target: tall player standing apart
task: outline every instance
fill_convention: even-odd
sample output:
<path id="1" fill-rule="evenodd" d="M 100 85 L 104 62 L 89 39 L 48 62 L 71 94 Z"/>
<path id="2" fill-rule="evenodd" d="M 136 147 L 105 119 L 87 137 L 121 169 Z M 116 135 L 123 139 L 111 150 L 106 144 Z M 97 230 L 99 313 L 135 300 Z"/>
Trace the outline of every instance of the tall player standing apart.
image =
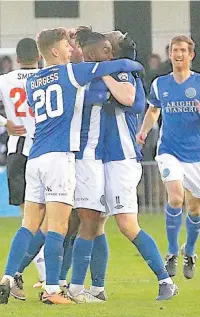
<path id="1" fill-rule="evenodd" d="M 48 221 L 48 231 L 45 242 L 46 285 L 42 300 L 47 304 L 68 304 L 72 301 L 60 294 L 59 279 L 63 256 L 63 247 L 64 237 L 68 228 L 68 220 L 73 205 L 75 185 L 75 157 L 74 152 L 79 150 L 80 142 L 80 135 L 85 85 L 93 79 L 118 71 L 133 71 L 141 68 L 140 64 L 125 60 L 97 63 L 90 63 L 70 64 L 71 49 L 69 45 L 67 33 L 64 28 L 43 30 L 37 37 L 37 45 L 46 62 L 46 67 L 27 79 L 26 90 L 29 104 L 35 113 L 36 127 L 34 143 L 31 149 L 26 170 L 26 188 L 24 218 L 23 226 L 17 232 L 12 243 L 5 271 L 0 287 L 0 303 L 8 303 L 10 288 L 14 282 L 14 276 L 28 248 L 29 244 L 44 218 L 44 205 L 46 205 L 46 213 Z"/>
<path id="2" fill-rule="evenodd" d="M 35 125 L 34 115 L 27 105 L 25 89 L 24 88 L 26 79 L 38 71 L 39 53 L 37 48 L 36 41 L 30 38 L 23 38 L 18 43 L 16 47 L 17 63 L 18 61 L 20 69 L 12 71 L 7 74 L 0 76 L 0 94 L 5 110 L 6 115 L 8 120 L 6 126 L 8 127 L 8 131 L 12 134 L 19 134 L 19 130 L 22 125 L 25 127 L 26 131 L 20 131 L 25 133 L 22 136 L 10 135 L 7 146 L 8 146 L 7 172 L 9 191 L 9 203 L 12 205 L 20 206 L 23 215 L 25 192 L 25 169 L 30 149 L 33 142 L 32 139 L 34 135 Z M 20 275 L 15 275 L 15 282 L 11 290 L 11 294 L 18 299 L 25 300 L 25 296 L 22 289 L 22 280 Z M 34 260 L 40 276 L 40 279 L 45 280 L 45 268 L 43 255 L 41 252 Z M 13 124 L 19 125 L 18 130 L 14 131 L 13 128 L 14 128 Z M 37 236 L 43 236 L 42 232 L 38 232 Z"/>
<path id="3" fill-rule="evenodd" d="M 171 277 L 175 275 L 179 252 L 178 237 L 182 221 L 182 207 L 185 196 L 185 200 L 187 215 L 186 220 L 187 240 L 181 251 L 184 255 L 183 272 L 185 277 L 189 279 L 193 277 L 194 273 L 196 258 L 194 251 L 200 228 L 200 126 L 200 116 L 197 108 L 195 104 L 195 98 L 200 99 L 200 74 L 190 71 L 190 64 L 194 57 L 194 42 L 186 36 L 176 36 L 171 41 L 169 54 L 173 68 L 173 72 L 167 75 L 156 78 L 152 84 L 149 100 L 150 106 L 145 116 L 141 130 L 137 136 L 137 139 L 140 144 L 144 144 L 147 135 L 157 120 L 161 111 L 163 120 L 157 150 L 157 161 L 163 183 L 164 182 L 168 197 L 168 202 L 165 209 L 166 219 L 166 226 L 168 242 L 168 253 L 166 257 L 166 267 Z"/>

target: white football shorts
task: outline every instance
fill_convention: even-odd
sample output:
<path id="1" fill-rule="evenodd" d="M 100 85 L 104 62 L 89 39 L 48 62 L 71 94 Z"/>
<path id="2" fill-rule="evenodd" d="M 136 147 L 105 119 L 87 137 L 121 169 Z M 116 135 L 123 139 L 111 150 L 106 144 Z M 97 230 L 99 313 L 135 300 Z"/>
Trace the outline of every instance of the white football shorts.
<path id="1" fill-rule="evenodd" d="M 142 168 L 141 164 L 134 159 L 126 159 L 121 161 L 115 161 L 109 162 L 104 164 L 105 176 L 105 187 L 106 207 L 108 210 L 106 211 L 107 215 L 113 215 L 125 213 L 125 214 L 132 213 L 138 213 L 137 187 L 142 175 Z"/>
<path id="2" fill-rule="evenodd" d="M 193 196 L 197 198 L 200 198 L 200 162 L 196 162 L 190 163 L 182 162 L 172 155 L 168 154 L 161 154 L 163 155 L 158 155 L 156 158 L 161 176 L 162 181 L 165 183 L 165 182 L 174 181 L 181 181 L 183 184 L 184 188 L 185 188 L 190 191 Z"/>
<path id="3" fill-rule="evenodd" d="M 56 202 L 60 202 L 68 204 L 74 206 L 74 194 L 76 181 L 75 180 L 75 156 L 73 153 L 57 152 L 51 152 L 30 160 L 28 160 L 26 168 L 26 187 L 25 200 L 37 203 Z"/>
<path id="4" fill-rule="evenodd" d="M 85 159 L 76 160 L 76 178 L 75 201 L 75 208 L 82 208 L 89 209 L 101 212 L 105 212 L 105 208 L 104 185 L 104 166 L 101 160 Z"/>

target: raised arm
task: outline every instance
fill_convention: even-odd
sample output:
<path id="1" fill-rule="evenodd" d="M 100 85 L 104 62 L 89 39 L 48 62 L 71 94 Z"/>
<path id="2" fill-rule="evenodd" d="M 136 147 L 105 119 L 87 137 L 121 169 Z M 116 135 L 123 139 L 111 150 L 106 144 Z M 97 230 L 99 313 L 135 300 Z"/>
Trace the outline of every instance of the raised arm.
<path id="1" fill-rule="evenodd" d="M 67 66 L 68 72 L 70 72 L 74 74 L 75 79 L 80 86 L 83 86 L 94 79 L 103 77 L 103 76 L 118 72 L 124 72 L 141 71 L 144 69 L 142 65 L 140 63 L 125 59 L 121 59 L 119 60 L 111 61 L 107 61 L 96 63 L 85 62 L 77 64 L 68 64 Z"/>

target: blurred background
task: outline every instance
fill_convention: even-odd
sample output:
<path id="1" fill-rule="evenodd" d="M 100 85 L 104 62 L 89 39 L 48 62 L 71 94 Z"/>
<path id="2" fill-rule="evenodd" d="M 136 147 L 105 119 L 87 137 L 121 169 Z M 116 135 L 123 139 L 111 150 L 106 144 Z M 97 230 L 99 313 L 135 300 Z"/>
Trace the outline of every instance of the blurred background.
<path id="1" fill-rule="evenodd" d="M 12 1 L 0 1 L 0 75 L 17 68 L 15 53 L 15 47 L 18 41 L 24 37 L 28 37 L 35 38 L 36 34 L 44 28 L 51 28 L 61 26 L 68 28 L 75 28 L 81 25 L 91 25 L 95 31 L 104 32 L 116 29 L 126 32 L 134 39 L 137 45 L 137 59 L 144 64 L 146 71 L 144 82 L 147 94 L 151 83 L 154 78 L 159 75 L 165 74 L 171 71 L 171 65 L 168 59 L 168 43 L 173 36 L 182 34 L 191 36 L 196 43 L 196 56 L 192 66 L 193 70 L 200 71 L 200 34 L 199 29 L 200 1 L 97 1 L 56 1 L 52 0 L 44 1 L 28 1 L 24 0 Z M 150 134 L 144 148 L 142 149 L 144 157 L 143 165 L 144 167 L 143 177 L 139 187 L 138 195 L 139 199 L 140 211 L 145 212 L 160 211 L 163 206 L 165 199 L 165 192 L 162 185 L 156 164 L 154 160 L 160 124 L 160 122 L 154 128 Z M 6 148 L 7 134 L 4 128 L 0 126 L 0 216 L 19 215 L 19 208 L 8 206 L 8 200 L 6 174 Z M 0 105 L 0 113 L 3 113 L 3 105 Z M 139 118 L 141 124 L 144 114 Z"/>

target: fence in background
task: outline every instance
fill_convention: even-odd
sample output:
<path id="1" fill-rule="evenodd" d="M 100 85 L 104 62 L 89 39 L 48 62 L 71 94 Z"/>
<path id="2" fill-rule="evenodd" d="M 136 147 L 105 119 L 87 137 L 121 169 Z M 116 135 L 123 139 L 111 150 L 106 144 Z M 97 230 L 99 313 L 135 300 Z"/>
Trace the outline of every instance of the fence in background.
<path id="1" fill-rule="evenodd" d="M 144 162 L 142 163 L 143 167 L 143 175 L 140 183 L 138 187 L 138 196 L 139 208 L 139 212 L 144 213 L 156 213 L 162 211 L 163 211 L 164 206 L 166 201 L 166 192 L 163 184 L 161 180 L 160 174 L 158 169 L 157 162 L 153 161 L 151 162 Z"/>
<path id="2" fill-rule="evenodd" d="M 15 217 L 20 216 L 20 211 L 19 207 L 15 206 L 11 206 L 9 205 L 8 194 L 8 186 L 6 172 L 6 168 L 2 167 L 0 167 L 0 217 Z"/>

